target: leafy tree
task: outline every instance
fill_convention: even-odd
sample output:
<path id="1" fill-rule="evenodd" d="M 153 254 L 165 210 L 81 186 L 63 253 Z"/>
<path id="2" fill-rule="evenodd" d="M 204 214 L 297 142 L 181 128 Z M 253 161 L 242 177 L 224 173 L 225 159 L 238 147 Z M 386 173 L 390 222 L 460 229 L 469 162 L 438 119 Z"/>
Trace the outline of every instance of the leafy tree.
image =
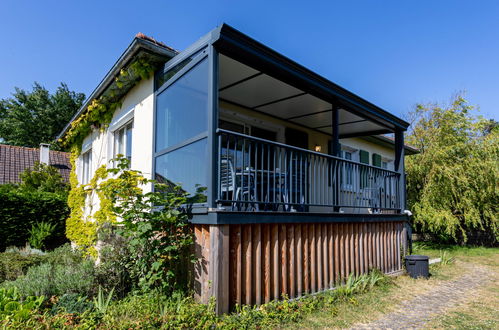
<path id="1" fill-rule="evenodd" d="M 415 225 L 425 232 L 434 234 L 442 238 L 465 244 L 470 233 L 484 234 L 493 243 L 499 240 L 499 196 L 497 187 L 499 176 L 499 128 L 494 120 L 486 120 L 476 115 L 474 107 L 469 105 L 463 97 L 457 95 L 449 106 L 441 107 L 435 104 L 418 105 L 412 115 L 413 125 L 407 136 L 407 142 L 420 149 L 421 153 L 407 158 L 406 164 L 409 205 L 413 211 Z"/>
<path id="2" fill-rule="evenodd" d="M 21 189 L 32 190 L 37 190 L 46 192 L 66 194 L 69 190 L 69 186 L 63 179 L 57 168 L 43 163 L 36 162 L 32 169 L 29 168 L 20 174 L 21 183 L 19 185 Z"/>
<path id="3" fill-rule="evenodd" d="M 10 98 L 0 100 L 0 137 L 4 143 L 21 146 L 34 147 L 38 147 L 40 143 L 48 143 L 52 142 L 81 106 L 86 96 L 82 93 L 78 93 L 69 90 L 68 86 L 62 82 L 54 94 L 50 94 L 48 90 L 39 84 L 35 82 L 31 92 L 15 87 L 15 91 Z"/>

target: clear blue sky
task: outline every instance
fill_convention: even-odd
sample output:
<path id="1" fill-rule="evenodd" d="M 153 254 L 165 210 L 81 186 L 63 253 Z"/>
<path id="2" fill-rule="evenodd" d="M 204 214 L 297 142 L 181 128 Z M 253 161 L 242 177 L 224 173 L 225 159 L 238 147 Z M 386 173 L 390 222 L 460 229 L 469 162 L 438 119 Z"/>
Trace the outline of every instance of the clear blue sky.
<path id="1" fill-rule="evenodd" d="M 442 0 L 385 1 L 381 0 L 309 1 L 168 1 L 54 1 L 1 0 L 0 5 L 0 46 L 0 98 L 8 97 L 15 87 L 30 89 L 34 80 L 52 90 L 62 81 L 67 83 L 71 89 L 89 94 L 138 32 L 142 32 L 181 50 L 218 25 L 225 22 L 305 66 L 374 103 L 400 116 L 404 116 L 417 102 L 448 102 L 453 94 L 464 89 L 470 103 L 480 105 L 482 115 L 499 120 L 499 1 L 473 0 L 466 1 Z"/>

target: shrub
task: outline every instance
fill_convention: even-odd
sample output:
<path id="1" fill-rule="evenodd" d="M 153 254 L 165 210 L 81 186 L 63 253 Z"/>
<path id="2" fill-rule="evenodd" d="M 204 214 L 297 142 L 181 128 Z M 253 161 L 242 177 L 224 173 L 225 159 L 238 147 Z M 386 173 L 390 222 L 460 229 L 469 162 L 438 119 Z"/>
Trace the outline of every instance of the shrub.
<path id="1" fill-rule="evenodd" d="M 43 263 L 29 268 L 25 275 L 19 277 L 13 281 L 7 281 L 2 284 L 3 287 L 17 287 L 21 296 L 28 296 L 33 295 L 37 296 L 42 295 L 49 296 L 56 295 L 60 296 L 69 293 L 75 293 L 88 296 L 94 294 L 94 261 L 83 259 L 79 253 L 73 252 L 66 246 L 47 254 Z"/>
<path id="2" fill-rule="evenodd" d="M 41 249 L 45 247 L 45 243 L 46 239 L 52 235 L 56 228 L 56 225 L 45 222 L 39 222 L 41 223 L 34 224 L 29 232 L 30 236 L 28 240 L 29 244 L 33 247 L 37 249 Z"/>
<path id="3" fill-rule="evenodd" d="M 26 274 L 29 267 L 38 265 L 46 259 L 46 255 L 40 251 L 36 250 L 27 247 L 23 249 L 10 248 L 5 252 L 0 254 L 0 283 L 7 280 L 10 281 L 14 280 L 18 277 Z"/>
<path id="4" fill-rule="evenodd" d="M 29 237 L 29 231 L 34 224 L 41 222 L 49 223 L 55 226 L 54 234 L 46 243 L 47 247 L 52 248 L 59 245 L 65 241 L 65 221 L 69 213 L 65 196 L 60 194 L 33 190 L 31 191 L 21 189 L 8 185 L 0 185 L 0 238 L 0 251 L 2 251 L 8 246 L 24 246 Z"/>
<path id="5" fill-rule="evenodd" d="M 143 193 L 139 186 L 153 181 L 144 178 L 139 171 L 128 170 L 128 160 L 124 158 L 117 158 L 117 168 L 107 169 L 112 178 L 102 182 L 97 188 L 98 194 L 112 203 L 112 211 L 116 217 L 121 219 L 120 225 L 116 227 L 116 233 L 127 241 L 126 252 L 130 257 L 125 266 L 128 270 L 131 278 L 137 283 L 140 288 L 147 291 L 158 288 L 165 293 L 170 293 L 176 290 L 186 290 L 189 282 L 189 276 L 190 262 L 194 260 L 192 252 L 193 234 L 188 222 L 187 215 L 182 206 L 186 204 L 186 197 L 179 187 L 167 187 L 157 183 L 155 192 Z"/>

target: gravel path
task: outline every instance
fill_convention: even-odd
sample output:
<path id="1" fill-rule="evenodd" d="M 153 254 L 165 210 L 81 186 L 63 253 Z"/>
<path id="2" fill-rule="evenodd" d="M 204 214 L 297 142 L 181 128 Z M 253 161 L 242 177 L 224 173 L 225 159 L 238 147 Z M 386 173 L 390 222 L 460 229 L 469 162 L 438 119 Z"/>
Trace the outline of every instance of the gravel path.
<path id="1" fill-rule="evenodd" d="M 385 315 L 381 318 L 368 324 L 360 324 L 356 325 L 351 329 L 415 329 L 422 328 L 428 321 L 444 312 L 448 309 L 455 306 L 471 297 L 477 288 L 492 280 L 494 276 L 491 270 L 482 266 L 467 264 L 462 265 L 467 268 L 467 273 L 456 279 L 442 284 L 426 294 L 420 295 L 403 303 L 398 310 Z"/>

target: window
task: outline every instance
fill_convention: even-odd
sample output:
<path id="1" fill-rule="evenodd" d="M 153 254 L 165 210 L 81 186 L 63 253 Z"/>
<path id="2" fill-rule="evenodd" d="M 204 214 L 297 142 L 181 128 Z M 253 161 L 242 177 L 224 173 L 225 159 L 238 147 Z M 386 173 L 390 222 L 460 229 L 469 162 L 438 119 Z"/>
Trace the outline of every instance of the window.
<path id="1" fill-rule="evenodd" d="M 85 184 L 89 183 L 90 179 L 91 172 L 92 158 L 92 151 L 91 149 L 82 154 L 81 166 L 82 164 L 81 175 L 81 184 Z"/>
<path id="2" fill-rule="evenodd" d="M 130 161 L 132 156 L 132 142 L 133 122 L 129 122 L 129 123 L 120 128 L 114 132 L 114 141 L 113 158 L 115 158 L 119 155 L 122 155 Z"/>
<path id="3" fill-rule="evenodd" d="M 344 183 L 349 186 L 353 186 L 353 165 L 349 163 L 344 163 L 344 171 L 343 176 L 345 179 Z M 343 158 L 348 160 L 352 160 L 353 155 L 351 151 L 347 151 L 343 150 L 342 153 Z"/>
<path id="4" fill-rule="evenodd" d="M 171 192 L 174 186 L 180 185 L 182 190 L 188 194 L 188 203 L 206 203 L 207 173 L 206 169 L 207 159 L 207 136 L 208 84 L 208 61 L 203 59 L 191 69 L 171 83 L 168 87 L 156 96 L 156 120 L 155 125 L 156 129 L 155 162 L 155 179 L 167 186 L 167 190 Z"/>
<path id="5" fill-rule="evenodd" d="M 193 202 L 201 203 L 206 201 L 206 194 L 205 189 L 207 185 L 207 180 L 205 164 L 207 157 L 207 139 L 203 139 L 199 141 L 178 149 L 156 158 L 156 172 L 155 177 L 156 181 L 167 185 L 169 192 L 172 192 L 172 188 L 176 185 L 181 185 L 183 192 L 187 192 Z"/>
<path id="6" fill-rule="evenodd" d="M 157 96 L 156 131 L 156 153 L 169 147 L 174 146 L 188 139 L 207 131 L 207 109 L 208 87 L 208 61 L 204 59 Z"/>
<path id="7" fill-rule="evenodd" d="M 386 161 L 382 161 L 381 166 L 383 169 L 388 169 L 388 162 Z"/>

